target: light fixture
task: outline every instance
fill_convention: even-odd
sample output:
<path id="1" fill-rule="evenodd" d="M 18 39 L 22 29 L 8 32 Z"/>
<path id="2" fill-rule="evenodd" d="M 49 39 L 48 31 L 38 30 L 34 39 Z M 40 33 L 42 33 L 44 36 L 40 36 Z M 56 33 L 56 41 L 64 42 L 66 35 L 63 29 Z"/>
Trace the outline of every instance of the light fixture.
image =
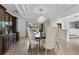
<path id="1" fill-rule="evenodd" d="M 44 16 L 40 16 L 39 18 L 38 16 L 38 23 L 43 23 L 45 21 L 45 17 Z"/>
<path id="2" fill-rule="evenodd" d="M 39 10 L 40 12 L 44 10 L 42 9 L 41 7 Z"/>

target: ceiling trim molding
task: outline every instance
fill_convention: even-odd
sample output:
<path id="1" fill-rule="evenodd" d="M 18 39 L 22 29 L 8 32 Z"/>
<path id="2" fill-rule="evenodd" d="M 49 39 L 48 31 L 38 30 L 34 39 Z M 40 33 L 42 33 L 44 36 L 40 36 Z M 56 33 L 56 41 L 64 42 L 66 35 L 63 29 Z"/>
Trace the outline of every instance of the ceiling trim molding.
<path id="1" fill-rule="evenodd" d="M 30 9 L 28 3 L 27 6 L 27 13 L 32 16 L 35 16 L 29 11 Z"/>
<path id="2" fill-rule="evenodd" d="M 74 13 L 74 14 L 61 18 L 60 17 L 61 20 L 67 18 L 74 17 L 75 15 L 79 15 L 79 13 Z"/>
<path id="3" fill-rule="evenodd" d="M 28 18 L 29 16 L 25 9 L 25 6 L 22 4 L 23 9 L 25 13 L 25 16 L 26 14 Z"/>
<path id="4" fill-rule="evenodd" d="M 16 3 L 15 6 L 23 18 L 23 15 L 20 9 Z"/>
<path id="5" fill-rule="evenodd" d="M 15 6 L 23 18 L 29 18 L 31 16 L 24 16 L 19 7 L 16 3 Z M 24 9 L 24 7 L 22 5 L 23 11 Z M 26 11 L 24 11 L 24 12 L 25 12 Z M 26 15 L 26 14 L 25 13 L 25 15 Z"/>

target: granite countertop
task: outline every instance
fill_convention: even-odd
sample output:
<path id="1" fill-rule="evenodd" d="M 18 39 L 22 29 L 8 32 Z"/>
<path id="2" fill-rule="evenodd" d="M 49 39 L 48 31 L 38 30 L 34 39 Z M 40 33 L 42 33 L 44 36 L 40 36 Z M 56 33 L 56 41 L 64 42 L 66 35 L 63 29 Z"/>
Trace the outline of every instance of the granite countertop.
<path id="1" fill-rule="evenodd" d="M 7 34 L 1 34 L 0 36 L 4 36 L 8 35 L 9 36 L 17 34 L 15 33 L 11 33 Z"/>
<path id="2" fill-rule="evenodd" d="M 67 31 L 67 29 L 61 29 L 59 30 Z"/>

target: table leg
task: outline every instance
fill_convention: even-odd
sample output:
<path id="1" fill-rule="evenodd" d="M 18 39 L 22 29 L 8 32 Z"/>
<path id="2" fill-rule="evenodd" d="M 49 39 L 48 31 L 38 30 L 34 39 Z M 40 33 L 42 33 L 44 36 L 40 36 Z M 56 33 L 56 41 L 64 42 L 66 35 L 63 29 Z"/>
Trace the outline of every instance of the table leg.
<path id="1" fill-rule="evenodd" d="M 40 40 L 39 38 L 39 44 L 38 49 L 38 53 L 39 55 L 40 47 Z"/>

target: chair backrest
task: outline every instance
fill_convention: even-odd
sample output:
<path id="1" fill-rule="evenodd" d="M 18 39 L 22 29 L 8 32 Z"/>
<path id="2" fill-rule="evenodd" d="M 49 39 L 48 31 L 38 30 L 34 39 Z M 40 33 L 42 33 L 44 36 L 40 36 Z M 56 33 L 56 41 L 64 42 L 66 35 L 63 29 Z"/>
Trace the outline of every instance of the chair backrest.
<path id="1" fill-rule="evenodd" d="M 46 38 L 45 45 L 47 49 L 51 49 L 55 47 L 56 37 L 58 30 L 56 27 L 48 27 L 47 30 L 46 34 Z"/>
<path id="2" fill-rule="evenodd" d="M 31 30 L 28 26 L 27 28 L 28 36 L 29 42 L 32 42 L 34 38 L 32 34 Z"/>

